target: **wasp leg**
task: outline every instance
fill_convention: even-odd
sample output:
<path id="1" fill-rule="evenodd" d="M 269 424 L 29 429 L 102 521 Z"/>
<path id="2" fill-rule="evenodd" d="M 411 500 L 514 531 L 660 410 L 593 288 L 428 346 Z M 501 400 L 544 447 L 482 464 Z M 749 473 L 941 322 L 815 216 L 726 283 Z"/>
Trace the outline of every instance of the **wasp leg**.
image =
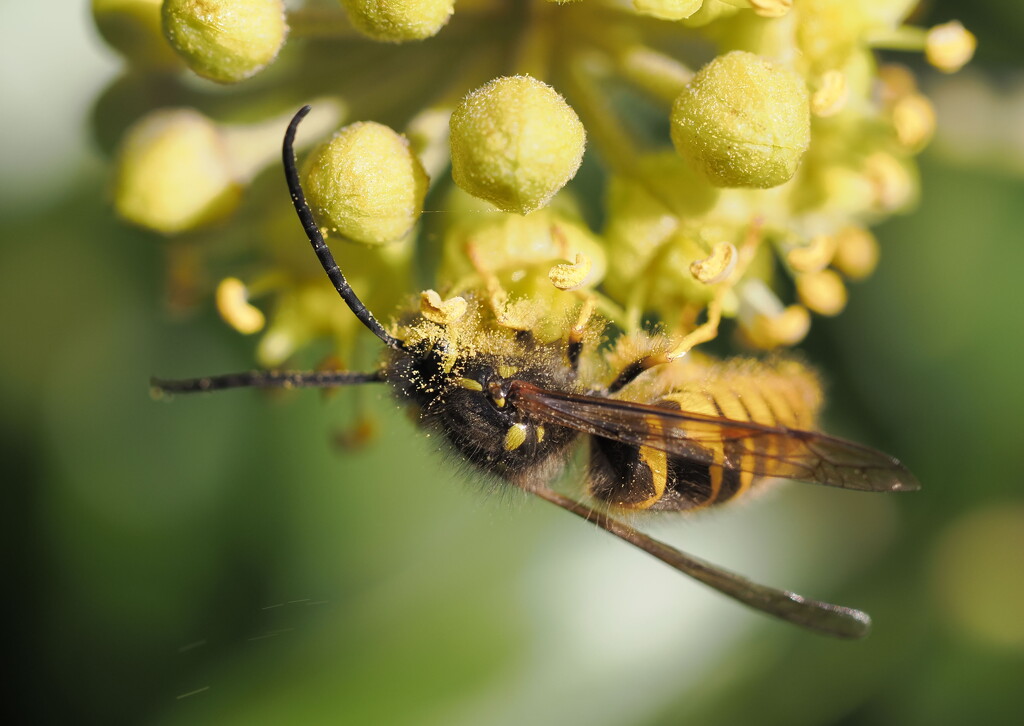
<path id="1" fill-rule="evenodd" d="M 798 594 L 761 585 L 682 552 L 642 533 L 604 513 L 540 485 L 526 490 L 531 493 L 582 518 L 659 559 L 675 569 L 748 606 L 818 633 L 846 639 L 864 638 L 869 632 L 871 621 L 867 613 L 859 610 L 804 598 Z"/>

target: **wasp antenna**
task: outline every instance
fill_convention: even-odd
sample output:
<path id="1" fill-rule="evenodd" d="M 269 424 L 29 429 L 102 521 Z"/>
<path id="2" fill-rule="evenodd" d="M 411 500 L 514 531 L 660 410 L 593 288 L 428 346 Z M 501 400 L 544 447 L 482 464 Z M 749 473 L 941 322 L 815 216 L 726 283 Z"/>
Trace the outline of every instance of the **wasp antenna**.
<path id="1" fill-rule="evenodd" d="M 733 573 L 686 554 L 664 543 L 654 539 L 601 512 L 543 486 L 526 487 L 527 491 L 584 519 L 655 557 L 681 572 L 690 576 L 720 592 L 760 611 L 816 632 L 840 638 L 857 639 L 865 637 L 870 631 L 870 617 L 863 611 L 808 599 L 797 594 L 760 585 Z"/>
<path id="2" fill-rule="evenodd" d="M 297 170 L 294 148 L 294 140 L 299 123 L 311 111 L 311 106 L 306 105 L 295 114 L 286 131 L 283 144 L 283 162 L 285 175 L 294 207 L 304 230 L 319 260 L 338 293 L 361 323 L 392 349 L 399 349 L 404 347 L 402 342 L 388 333 L 361 301 L 350 286 L 335 260 L 322 235 L 304 195 Z"/>
<path id="3" fill-rule="evenodd" d="M 379 382 L 384 380 L 382 372 L 314 371 L 252 371 L 242 373 L 178 380 L 151 379 L 150 384 L 154 395 L 159 397 L 167 394 L 209 392 L 237 388 L 331 388 L 343 386 Z"/>

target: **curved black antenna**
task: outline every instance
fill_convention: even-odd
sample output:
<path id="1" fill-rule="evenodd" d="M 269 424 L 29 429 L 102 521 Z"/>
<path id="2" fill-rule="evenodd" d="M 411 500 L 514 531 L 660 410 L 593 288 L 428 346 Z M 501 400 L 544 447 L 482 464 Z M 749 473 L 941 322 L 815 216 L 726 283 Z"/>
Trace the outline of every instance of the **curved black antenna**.
<path id="1" fill-rule="evenodd" d="M 310 105 L 306 105 L 298 111 L 289 124 L 283 142 L 283 161 L 285 174 L 294 207 L 304 230 L 319 260 L 338 293 L 361 323 L 392 349 L 404 348 L 403 342 L 390 335 L 375 318 L 353 291 L 328 248 L 306 200 L 300 183 L 293 146 L 298 125 L 311 109 Z"/>
<path id="2" fill-rule="evenodd" d="M 207 392 L 238 388 L 329 388 L 385 381 L 382 371 L 367 372 L 331 371 L 251 371 L 247 372 L 189 379 L 164 379 L 152 378 L 150 382 L 154 395 L 159 396 L 166 394 Z"/>

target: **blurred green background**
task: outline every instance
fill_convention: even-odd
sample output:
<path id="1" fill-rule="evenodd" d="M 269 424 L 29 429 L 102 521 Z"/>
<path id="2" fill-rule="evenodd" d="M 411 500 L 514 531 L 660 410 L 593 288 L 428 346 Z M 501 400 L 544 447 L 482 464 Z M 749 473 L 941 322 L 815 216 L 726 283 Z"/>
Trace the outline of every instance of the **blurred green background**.
<path id="1" fill-rule="evenodd" d="M 110 171 L 88 128 L 91 105 L 119 67 L 92 30 L 86 2 L 0 3 L 0 70 L 4 101 L 0 188 L 0 435 L 4 468 L 3 549 L 10 723 L 143 724 L 904 724 L 1024 724 L 1024 390 L 1020 372 L 1024 326 L 1024 75 L 1021 71 L 1024 4 L 933 2 L 930 21 L 958 17 L 980 37 L 978 59 L 960 76 L 922 79 L 938 106 L 943 131 L 922 160 L 923 201 L 916 211 L 882 226 L 883 262 L 875 277 L 854 289 L 849 310 L 836 320 L 819 320 L 806 349 L 831 381 L 827 429 L 900 455 L 925 484 L 917 495 L 875 496 L 792 484 L 753 502 L 693 520 L 654 523 L 653 532 L 690 551 L 766 583 L 868 610 L 876 619 L 873 636 L 860 643 L 833 642 L 750 612 L 543 503 L 481 489 L 456 477 L 383 392 L 360 394 L 379 417 L 381 436 L 364 451 L 341 452 L 331 434 L 352 421 L 354 396 L 228 394 L 154 403 L 147 392 L 149 375 L 188 376 L 248 368 L 252 342 L 227 331 L 212 312 L 184 322 L 170 320 L 161 306 L 163 256 L 155 240 L 114 220 L 104 194 Z"/>

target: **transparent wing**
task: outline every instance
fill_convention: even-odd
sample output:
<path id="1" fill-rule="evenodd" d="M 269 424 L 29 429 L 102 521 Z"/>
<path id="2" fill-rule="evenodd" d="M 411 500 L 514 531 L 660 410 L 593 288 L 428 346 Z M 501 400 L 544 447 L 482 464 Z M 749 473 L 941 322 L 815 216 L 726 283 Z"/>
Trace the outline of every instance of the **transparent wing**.
<path id="1" fill-rule="evenodd" d="M 510 387 L 509 397 L 516 407 L 543 421 L 623 443 L 652 448 L 705 465 L 716 464 L 730 470 L 750 472 L 757 476 L 786 478 L 863 491 L 907 491 L 920 489 L 919 481 L 896 459 L 875 449 L 821 433 L 741 421 L 657 406 L 594 396 L 551 391 L 523 381 L 514 381 Z"/>

